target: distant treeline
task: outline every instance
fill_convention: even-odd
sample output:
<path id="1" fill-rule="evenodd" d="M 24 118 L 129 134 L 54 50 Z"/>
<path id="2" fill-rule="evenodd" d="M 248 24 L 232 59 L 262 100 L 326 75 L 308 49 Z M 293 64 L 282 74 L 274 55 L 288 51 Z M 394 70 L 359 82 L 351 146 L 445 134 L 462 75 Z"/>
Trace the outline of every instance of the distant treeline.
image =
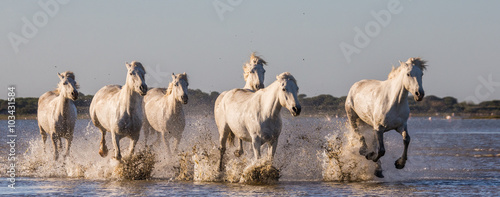
<path id="1" fill-rule="evenodd" d="M 473 116 L 496 116 L 500 115 L 500 100 L 487 101 L 476 104 L 464 102 L 458 102 L 456 98 L 450 97 L 440 98 L 436 96 L 427 96 L 420 102 L 416 102 L 412 99 L 409 99 L 411 113 L 415 116 L 423 115 L 427 116 L 444 115 L 450 115 L 470 117 Z M 298 95 L 302 107 L 303 115 L 316 115 L 345 116 L 344 104 L 347 97 L 336 97 L 329 95 L 320 95 L 312 97 L 308 97 L 304 94 Z M 186 114 L 207 115 L 213 114 L 213 108 L 215 101 L 219 94 L 218 92 L 205 93 L 198 89 L 194 90 L 188 89 L 189 102 L 185 107 Z M 36 116 L 37 110 L 38 98 L 16 98 L 16 114 L 22 116 Z M 80 117 L 88 118 L 89 108 L 93 96 L 80 93 L 79 98 L 75 102 Z M 7 114 L 7 100 L 0 100 L 0 114 Z"/>

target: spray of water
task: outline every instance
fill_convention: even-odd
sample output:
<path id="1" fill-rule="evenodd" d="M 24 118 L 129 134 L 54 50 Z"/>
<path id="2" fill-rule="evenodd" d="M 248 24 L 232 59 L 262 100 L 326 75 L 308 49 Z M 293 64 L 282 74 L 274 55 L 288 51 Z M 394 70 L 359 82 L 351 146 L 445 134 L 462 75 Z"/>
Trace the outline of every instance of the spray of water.
<path id="1" fill-rule="evenodd" d="M 347 127 L 341 127 L 341 129 L 336 130 L 330 135 L 326 136 L 327 142 L 324 151 L 319 156 L 322 161 L 323 173 L 323 180 L 328 181 L 360 181 L 369 180 L 374 178 L 373 173 L 375 166 L 373 162 L 366 160 L 364 156 L 359 155 L 358 151 L 361 146 L 358 136 L 353 132 L 348 130 Z"/>

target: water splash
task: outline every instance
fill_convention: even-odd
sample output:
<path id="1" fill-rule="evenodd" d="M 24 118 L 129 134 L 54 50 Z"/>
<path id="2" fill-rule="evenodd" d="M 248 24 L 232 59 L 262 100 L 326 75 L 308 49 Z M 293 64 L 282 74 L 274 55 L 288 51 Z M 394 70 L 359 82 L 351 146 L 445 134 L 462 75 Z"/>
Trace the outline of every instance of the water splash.
<path id="1" fill-rule="evenodd" d="M 319 156 L 322 161 L 323 159 L 323 180 L 328 181 L 362 181 L 369 180 L 374 178 L 373 173 L 375 169 L 375 165 L 372 161 L 368 161 L 365 157 L 359 155 L 358 151 L 361 146 L 358 136 L 352 132 L 346 129 L 340 129 L 331 134 L 326 137 L 327 143 L 324 151 Z"/>

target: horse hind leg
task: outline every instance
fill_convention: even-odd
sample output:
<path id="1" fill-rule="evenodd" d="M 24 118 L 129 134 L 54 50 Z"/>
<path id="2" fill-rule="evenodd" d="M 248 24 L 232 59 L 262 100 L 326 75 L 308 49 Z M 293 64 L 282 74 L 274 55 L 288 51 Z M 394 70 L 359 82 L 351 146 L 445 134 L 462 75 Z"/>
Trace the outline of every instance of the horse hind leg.
<path id="1" fill-rule="evenodd" d="M 379 178 L 384 178 L 381 162 L 380 160 L 376 162 L 376 167 L 374 175 Z"/>
<path id="2" fill-rule="evenodd" d="M 45 154 L 46 150 L 44 149 L 46 149 L 45 145 L 47 138 L 47 134 L 45 130 L 39 125 L 40 135 L 41 133 L 42 139 L 42 147 Z"/>
<path id="3" fill-rule="evenodd" d="M 366 158 L 369 160 L 373 160 L 374 162 L 378 162 L 381 157 L 385 155 L 385 149 L 383 141 L 383 136 L 384 130 L 380 129 L 375 131 L 375 141 L 378 142 L 378 152 L 376 153 L 372 152 L 366 155 Z"/>
<path id="4" fill-rule="evenodd" d="M 222 127 L 218 127 L 220 136 L 219 137 L 219 145 L 220 157 L 218 169 L 219 171 L 223 171 L 223 160 L 226 149 L 226 144 L 229 134 L 231 131 L 228 126 L 229 125 L 225 125 L 221 128 Z"/>
<path id="5" fill-rule="evenodd" d="M 346 107 L 346 111 L 348 119 L 348 121 L 353 131 L 358 135 L 360 139 L 359 140 L 361 144 L 361 146 L 359 150 L 359 154 L 365 156 L 367 155 L 367 146 L 365 138 L 361 132 L 360 131 L 357 122 L 361 120 L 354 110 L 352 108 L 348 107 Z"/>
<path id="6" fill-rule="evenodd" d="M 403 138 L 404 146 L 404 150 L 402 155 L 395 163 L 395 167 L 398 169 L 403 169 L 405 166 L 407 159 L 407 154 L 408 148 L 410 141 L 410 136 L 408 135 L 407 126 L 403 126 L 405 127 L 402 129 L 398 129 L 397 132 L 401 134 Z"/>
<path id="7" fill-rule="evenodd" d="M 99 128 L 102 134 L 101 139 L 99 151 L 99 155 L 102 157 L 106 157 L 108 153 L 108 149 L 106 145 L 105 134 L 106 136 L 106 130 L 102 129 L 104 128 Z"/>
<path id="8" fill-rule="evenodd" d="M 237 140 L 239 141 L 238 149 L 233 153 L 236 155 L 234 156 L 239 157 L 244 153 L 243 148 L 243 140 L 241 139 Z"/>

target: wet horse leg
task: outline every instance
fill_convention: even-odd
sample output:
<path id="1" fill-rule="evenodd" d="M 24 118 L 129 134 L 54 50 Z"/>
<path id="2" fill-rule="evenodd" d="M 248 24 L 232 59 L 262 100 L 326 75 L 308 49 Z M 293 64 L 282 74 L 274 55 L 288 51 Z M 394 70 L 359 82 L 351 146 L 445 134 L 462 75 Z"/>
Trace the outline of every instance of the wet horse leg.
<path id="1" fill-rule="evenodd" d="M 362 145 L 359 150 L 359 154 L 365 156 L 367 155 L 367 145 L 365 139 L 365 138 L 361 132 L 360 133 L 359 128 L 357 124 L 357 121 L 360 120 L 356 113 L 350 108 L 347 108 L 346 111 L 349 123 L 351 127 L 354 131 L 360 138 L 359 140 Z"/>
<path id="2" fill-rule="evenodd" d="M 220 145 L 219 143 L 220 158 L 218 170 L 221 171 L 223 170 L 223 157 L 225 153 L 226 149 L 226 143 L 228 136 L 231 131 L 227 125 L 225 125 L 221 128 L 220 126 L 219 129 L 218 127 L 220 136 L 219 139 Z"/>
<path id="3" fill-rule="evenodd" d="M 102 135 L 101 138 L 99 153 L 101 157 L 106 157 L 108 153 L 108 149 L 106 145 L 105 134 L 106 136 L 106 130 L 105 130 L 101 128 L 100 129 Z"/>
<path id="4" fill-rule="evenodd" d="M 404 146 L 404 150 L 402 155 L 395 163 L 395 167 L 398 169 L 402 169 L 406 166 L 405 165 L 407 158 L 407 154 L 408 148 L 410 141 L 410 137 L 407 130 L 407 125 L 405 124 L 403 128 L 401 128 L 397 129 L 397 132 L 401 134 L 403 138 Z"/>
<path id="5" fill-rule="evenodd" d="M 119 141 L 120 139 L 116 134 L 115 132 L 111 132 L 111 134 L 114 150 L 115 148 L 115 156 L 114 154 L 113 159 L 120 160 L 121 160 L 121 153 L 119 145 Z"/>

